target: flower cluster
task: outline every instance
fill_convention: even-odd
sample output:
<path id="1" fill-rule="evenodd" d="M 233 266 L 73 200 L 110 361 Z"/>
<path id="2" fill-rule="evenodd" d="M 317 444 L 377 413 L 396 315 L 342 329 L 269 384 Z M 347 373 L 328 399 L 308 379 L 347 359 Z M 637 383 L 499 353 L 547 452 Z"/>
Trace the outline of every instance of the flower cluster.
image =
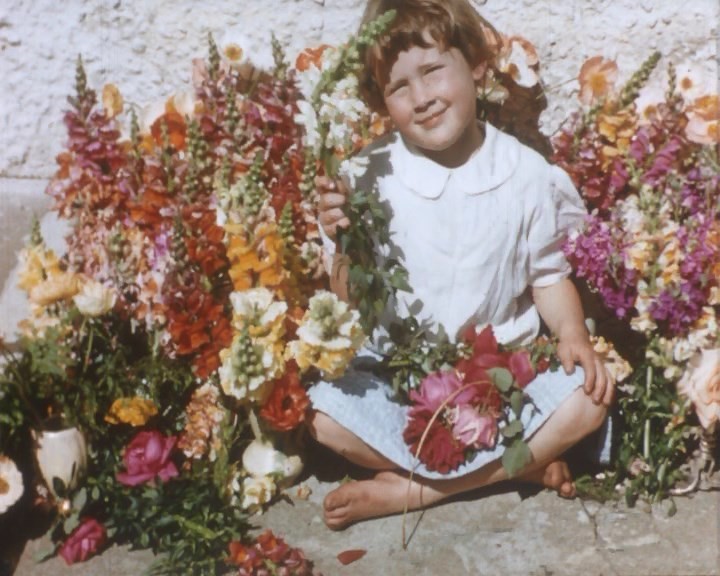
<path id="1" fill-rule="evenodd" d="M 692 419 L 685 419 L 685 405 L 691 403 L 701 425 L 712 429 L 718 413 L 717 373 L 720 369 L 718 315 L 720 308 L 720 163 L 717 153 L 720 104 L 716 86 L 692 68 L 668 66 L 666 90 L 657 87 L 655 70 L 660 54 L 654 53 L 620 89 L 616 84 L 619 73 L 616 63 L 598 56 L 587 60 L 580 72 L 580 99 L 586 107 L 572 117 L 554 140 L 554 160 L 570 174 L 591 212 L 583 228 L 570 236 L 565 251 L 578 276 L 585 279 L 612 315 L 622 320 L 639 338 L 628 332 L 622 339 L 635 339 L 638 359 L 629 383 L 619 388 L 621 438 L 616 480 L 624 480 L 625 497 L 630 503 L 641 494 L 654 498 L 663 497 L 679 478 L 679 466 L 688 456 Z"/>
<path id="2" fill-rule="evenodd" d="M 513 461 L 515 452 L 526 454 L 526 448 L 522 441 L 523 428 L 520 417 L 525 400 L 523 389 L 536 375 L 538 366 L 547 367 L 549 362 L 533 362 L 529 349 L 509 350 L 501 349 L 494 336 L 492 329 L 489 325 L 478 333 L 471 329 L 466 335 L 466 343 L 470 351 L 468 356 L 459 360 L 453 368 L 429 374 L 420 384 L 419 389 L 409 392 L 410 406 L 407 425 L 403 434 L 404 439 L 418 459 L 430 470 L 446 473 L 457 468 L 475 451 L 495 448 L 499 431 L 510 444 L 503 462 L 508 464 L 511 473 L 516 472 L 526 463 L 524 458 Z"/>
<path id="3" fill-rule="evenodd" d="M 651 88 L 643 87 L 658 59 L 651 57 L 620 92 L 613 89 L 618 67 L 612 62 L 598 57 L 588 60 L 581 71 L 581 99 L 592 107 L 556 138 L 555 160 L 569 171 L 587 204 L 594 209 L 582 230 L 572 236 L 565 250 L 577 273 L 596 289 L 608 308 L 651 341 L 646 358 L 664 371 L 667 378 L 679 377 L 682 365 L 698 350 L 711 348 L 718 343 L 717 309 L 720 302 L 720 175 L 712 137 L 718 122 L 703 111 L 714 100 L 717 114 L 717 94 L 699 94 L 688 77 L 677 77 L 671 66 L 668 91 L 659 99 L 651 97 Z"/>
<path id="4" fill-rule="evenodd" d="M 258 466 L 247 434 L 251 418 L 256 441 L 268 446 L 303 422 L 309 403 L 306 389 L 317 377 L 338 378 L 365 339 L 355 313 L 324 289 L 327 282 L 316 218 L 314 180 L 320 165 L 306 145 L 305 130 L 297 120 L 302 99 L 300 72 L 287 64 L 276 42 L 273 71 L 258 70 L 236 44 L 219 50 L 211 37 L 209 60 L 193 62 L 193 90 L 127 115 L 120 90 L 106 85 L 101 98 L 88 86 L 82 62 L 77 63 L 76 91 L 64 120 L 69 132 L 66 148 L 57 158 L 59 167 L 48 188 L 59 216 L 71 222 L 66 255 L 58 256 L 45 246 L 37 226 L 22 257 L 20 285 L 28 294 L 32 316 L 24 326 L 23 353 L 2 376 L 18 390 L 0 399 L 12 412 L 10 438 L 32 417 L 38 422 L 57 413 L 83 429 L 93 447 L 89 469 L 94 488 L 72 504 L 72 522 L 61 523 L 53 538 L 70 543 L 87 535 L 71 533 L 88 510 L 101 512 L 111 540 L 131 539 L 160 551 L 173 550 L 174 542 L 166 539 L 167 526 L 152 515 L 178 501 L 188 508 L 171 516 L 179 539 L 195 539 L 186 549 L 201 550 L 191 562 L 218 562 L 213 547 L 244 529 L 234 510 L 255 512 L 301 471 L 302 460 L 274 449 L 274 459 L 284 457 L 285 467 Z M 217 535 L 198 544 L 197 518 Z M 351 132 L 365 133 L 365 115 L 356 115 Z M 230 457 L 249 449 L 243 470 Z M 333 135 L 339 144 L 351 133 Z M 352 137 L 355 148 L 365 142 Z"/>
<path id="5" fill-rule="evenodd" d="M 238 568 L 237 576 L 262 576 L 266 575 L 289 576 L 312 576 L 316 573 L 311 562 L 306 558 L 300 549 L 292 548 L 281 538 L 275 535 L 271 530 L 267 530 L 258 536 L 249 546 L 237 541 L 230 543 L 228 563 Z"/>

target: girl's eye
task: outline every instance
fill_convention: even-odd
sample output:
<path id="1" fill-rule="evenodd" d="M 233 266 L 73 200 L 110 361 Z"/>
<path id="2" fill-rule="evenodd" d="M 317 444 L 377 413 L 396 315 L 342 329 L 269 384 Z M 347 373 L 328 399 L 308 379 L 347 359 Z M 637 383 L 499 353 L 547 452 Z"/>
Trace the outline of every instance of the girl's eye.
<path id="1" fill-rule="evenodd" d="M 443 66 L 438 64 L 439 65 L 435 65 L 428 68 L 425 73 L 428 74 L 441 70 Z"/>
<path id="2" fill-rule="evenodd" d="M 401 82 L 389 86 L 386 91 L 387 94 L 390 95 L 397 93 L 399 91 L 404 88 L 407 84 L 403 82 Z"/>

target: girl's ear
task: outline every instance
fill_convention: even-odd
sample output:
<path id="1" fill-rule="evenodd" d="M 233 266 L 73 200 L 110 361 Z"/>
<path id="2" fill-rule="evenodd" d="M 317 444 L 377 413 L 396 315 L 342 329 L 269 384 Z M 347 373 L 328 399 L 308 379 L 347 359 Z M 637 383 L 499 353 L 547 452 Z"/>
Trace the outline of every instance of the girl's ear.
<path id="1" fill-rule="evenodd" d="M 472 71 L 473 79 L 477 82 L 482 80 L 487 72 L 488 66 L 486 62 L 482 62 L 476 66 Z"/>

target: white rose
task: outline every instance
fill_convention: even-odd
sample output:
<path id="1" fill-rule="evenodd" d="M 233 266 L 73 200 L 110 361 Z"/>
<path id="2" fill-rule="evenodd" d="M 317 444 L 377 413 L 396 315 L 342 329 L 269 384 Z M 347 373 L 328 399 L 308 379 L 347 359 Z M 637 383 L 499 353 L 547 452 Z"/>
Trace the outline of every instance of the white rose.
<path id="1" fill-rule="evenodd" d="M 94 280 L 90 280 L 83 283 L 81 291 L 72 298 L 74 302 L 81 313 L 87 316 L 98 317 L 108 312 L 114 307 L 116 300 L 116 296 L 115 291 Z"/>

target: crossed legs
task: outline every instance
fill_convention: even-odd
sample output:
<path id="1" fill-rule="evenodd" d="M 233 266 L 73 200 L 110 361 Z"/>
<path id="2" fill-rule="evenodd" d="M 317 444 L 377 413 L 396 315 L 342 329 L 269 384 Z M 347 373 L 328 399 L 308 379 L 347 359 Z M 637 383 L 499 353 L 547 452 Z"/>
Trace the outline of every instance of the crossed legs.
<path id="1" fill-rule="evenodd" d="M 508 479 L 506 472 L 497 460 L 476 471 L 458 478 L 446 480 L 429 480 L 415 476 L 409 484 L 408 475 L 394 464 L 324 413 L 315 411 L 309 418 L 309 431 L 319 442 L 356 464 L 378 471 L 372 479 L 345 484 L 329 493 L 324 502 L 324 521 L 331 529 L 342 529 L 355 522 L 369 518 L 402 512 L 407 501 L 410 510 L 426 507 L 452 496 Z M 517 479 L 541 484 L 558 491 L 561 496 L 574 497 L 574 485 L 567 465 L 559 459 L 566 450 L 599 427 L 606 416 L 606 407 L 594 404 L 582 389 L 578 389 L 558 408 L 528 442 L 533 459 Z"/>

